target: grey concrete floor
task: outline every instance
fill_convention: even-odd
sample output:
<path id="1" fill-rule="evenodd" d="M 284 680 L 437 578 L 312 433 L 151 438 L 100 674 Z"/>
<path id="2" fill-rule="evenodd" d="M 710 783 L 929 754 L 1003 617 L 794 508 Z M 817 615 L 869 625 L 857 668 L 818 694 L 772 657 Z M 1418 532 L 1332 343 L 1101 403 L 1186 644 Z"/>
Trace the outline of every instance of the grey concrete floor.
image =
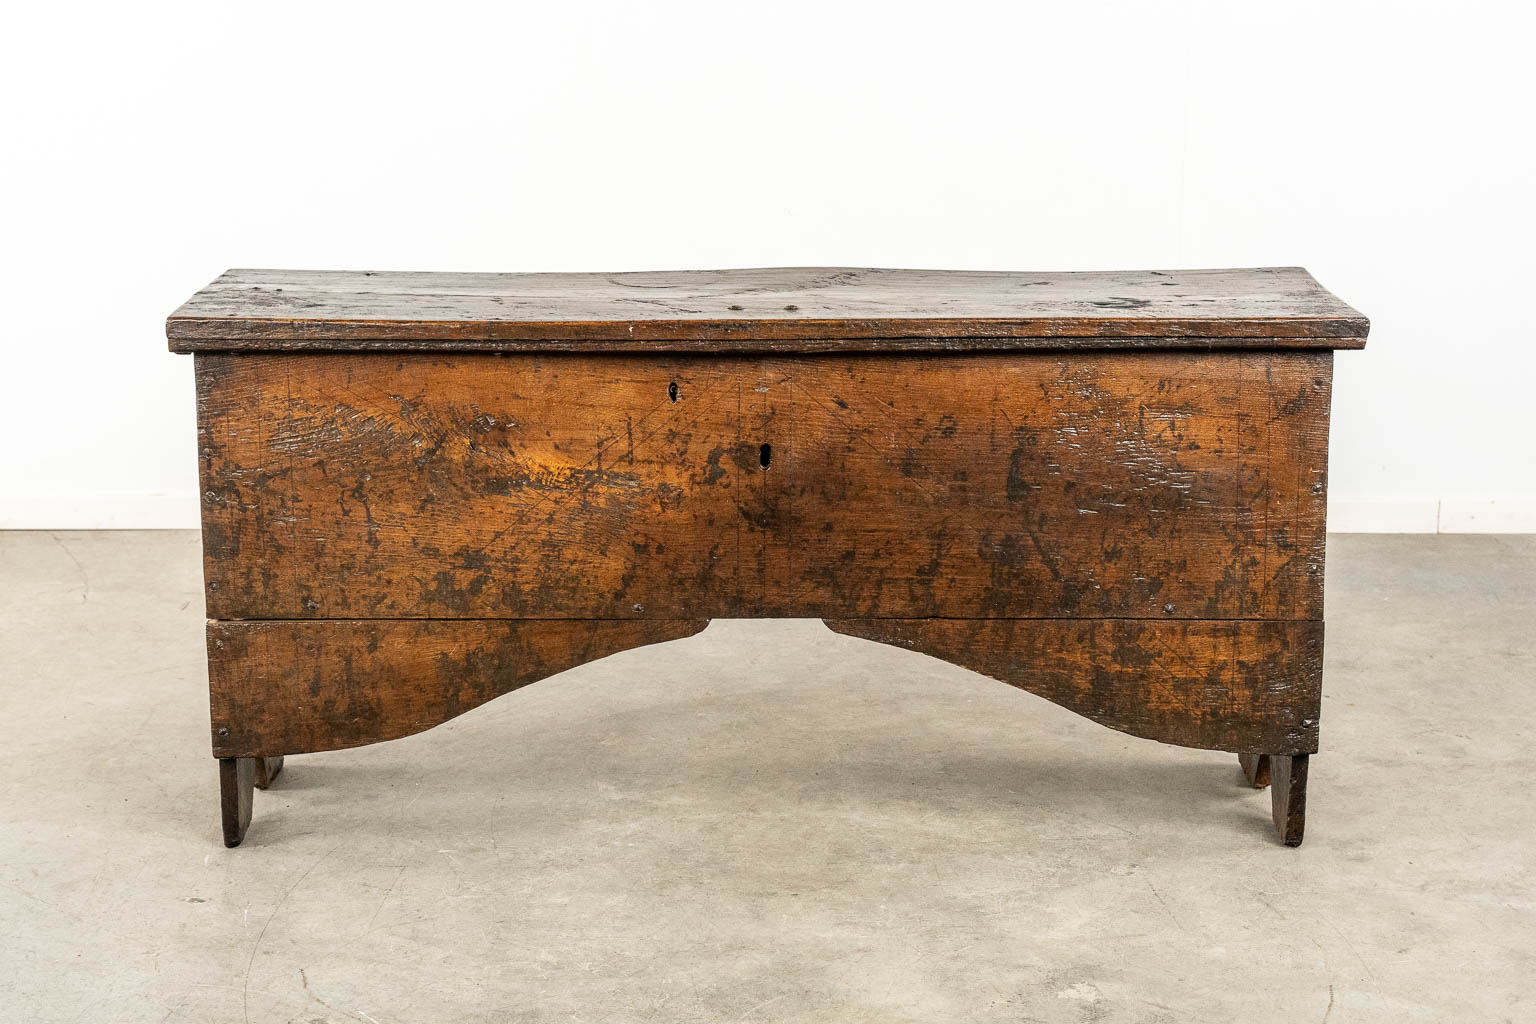
<path id="1" fill-rule="evenodd" d="M 198 541 L 194 533 L 10 533 L 0 545 L 0 1020 L 32 1022 L 417 1021 L 1508 1021 L 1536 1019 L 1532 720 L 1536 717 L 1536 537 L 1330 537 L 1324 752 L 1313 758 L 1306 845 L 1280 848 L 1268 822 L 1268 796 L 1241 787 L 1234 757 L 1126 738 L 1001 684 L 917 655 L 831 634 L 816 621 L 718 622 L 694 638 L 617 655 L 515 693 L 426 734 L 361 750 L 291 757 L 279 785 L 258 796 L 246 845 L 227 851 L 219 842 L 215 765 L 208 752 Z"/>

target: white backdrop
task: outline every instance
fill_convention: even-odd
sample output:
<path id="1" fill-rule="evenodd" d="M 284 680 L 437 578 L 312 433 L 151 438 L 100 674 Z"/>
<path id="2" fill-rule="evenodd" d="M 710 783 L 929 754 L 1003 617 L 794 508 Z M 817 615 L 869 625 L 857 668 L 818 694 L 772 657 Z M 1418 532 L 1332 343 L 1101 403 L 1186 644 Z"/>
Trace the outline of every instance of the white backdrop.
<path id="1" fill-rule="evenodd" d="M 196 492 L 191 360 L 166 353 L 162 317 L 228 266 L 378 269 L 609 270 L 817 264 L 1037 270 L 1302 264 L 1374 321 L 1367 351 L 1339 354 L 1333 409 L 1332 529 L 1536 530 L 1532 381 L 1536 366 L 1533 123 L 1533 18 L 1529 4 L 1269 3 L 747 4 L 200 3 L 23 5 L 8 12 L 3 54 L 4 357 L 0 364 L 0 527 L 195 526 Z"/>

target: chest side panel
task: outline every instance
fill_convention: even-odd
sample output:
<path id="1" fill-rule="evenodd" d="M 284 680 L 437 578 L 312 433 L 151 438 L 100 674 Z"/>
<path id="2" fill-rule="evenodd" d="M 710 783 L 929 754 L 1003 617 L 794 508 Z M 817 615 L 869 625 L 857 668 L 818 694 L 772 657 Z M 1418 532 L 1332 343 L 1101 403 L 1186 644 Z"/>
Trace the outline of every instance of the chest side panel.
<path id="1" fill-rule="evenodd" d="M 197 356 L 207 601 L 211 618 L 614 618 L 678 616 L 1320 618 L 1330 353 L 1256 352 L 902 356 L 674 357 L 552 355 L 206 354 Z"/>

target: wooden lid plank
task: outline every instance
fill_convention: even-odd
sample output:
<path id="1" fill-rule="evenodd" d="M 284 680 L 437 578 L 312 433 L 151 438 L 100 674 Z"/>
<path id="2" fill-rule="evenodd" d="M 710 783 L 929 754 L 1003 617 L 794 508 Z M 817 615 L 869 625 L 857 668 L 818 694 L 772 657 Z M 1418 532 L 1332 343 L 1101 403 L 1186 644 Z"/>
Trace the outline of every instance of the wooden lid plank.
<path id="1" fill-rule="evenodd" d="M 1032 273 L 834 268 L 777 268 L 629 273 L 477 273 L 230 270 L 201 290 L 167 319 L 167 335 L 173 352 L 263 350 L 840 351 L 969 348 L 1273 347 L 1358 348 L 1364 344 L 1369 322 L 1300 268 Z"/>

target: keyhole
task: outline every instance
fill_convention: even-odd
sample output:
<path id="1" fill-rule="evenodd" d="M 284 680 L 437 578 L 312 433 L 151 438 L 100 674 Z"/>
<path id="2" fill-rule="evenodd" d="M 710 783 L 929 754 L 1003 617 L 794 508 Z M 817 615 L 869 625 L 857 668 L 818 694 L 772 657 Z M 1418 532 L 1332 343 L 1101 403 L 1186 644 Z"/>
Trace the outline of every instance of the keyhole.
<path id="1" fill-rule="evenodd" d="M 668 390 L 668 396 L 670 401 L 677 402 L 679 391 L 677 383 L 675 381 L 669 383 Z"/>
<path id="2" fill-rule="evenodd" d="M 759 459 L 760 463 L 760 468 L 764 471 L 769 470 L 772 457 L 772 446 L 767 443 L 762 443 L 760 447 Z"/>

